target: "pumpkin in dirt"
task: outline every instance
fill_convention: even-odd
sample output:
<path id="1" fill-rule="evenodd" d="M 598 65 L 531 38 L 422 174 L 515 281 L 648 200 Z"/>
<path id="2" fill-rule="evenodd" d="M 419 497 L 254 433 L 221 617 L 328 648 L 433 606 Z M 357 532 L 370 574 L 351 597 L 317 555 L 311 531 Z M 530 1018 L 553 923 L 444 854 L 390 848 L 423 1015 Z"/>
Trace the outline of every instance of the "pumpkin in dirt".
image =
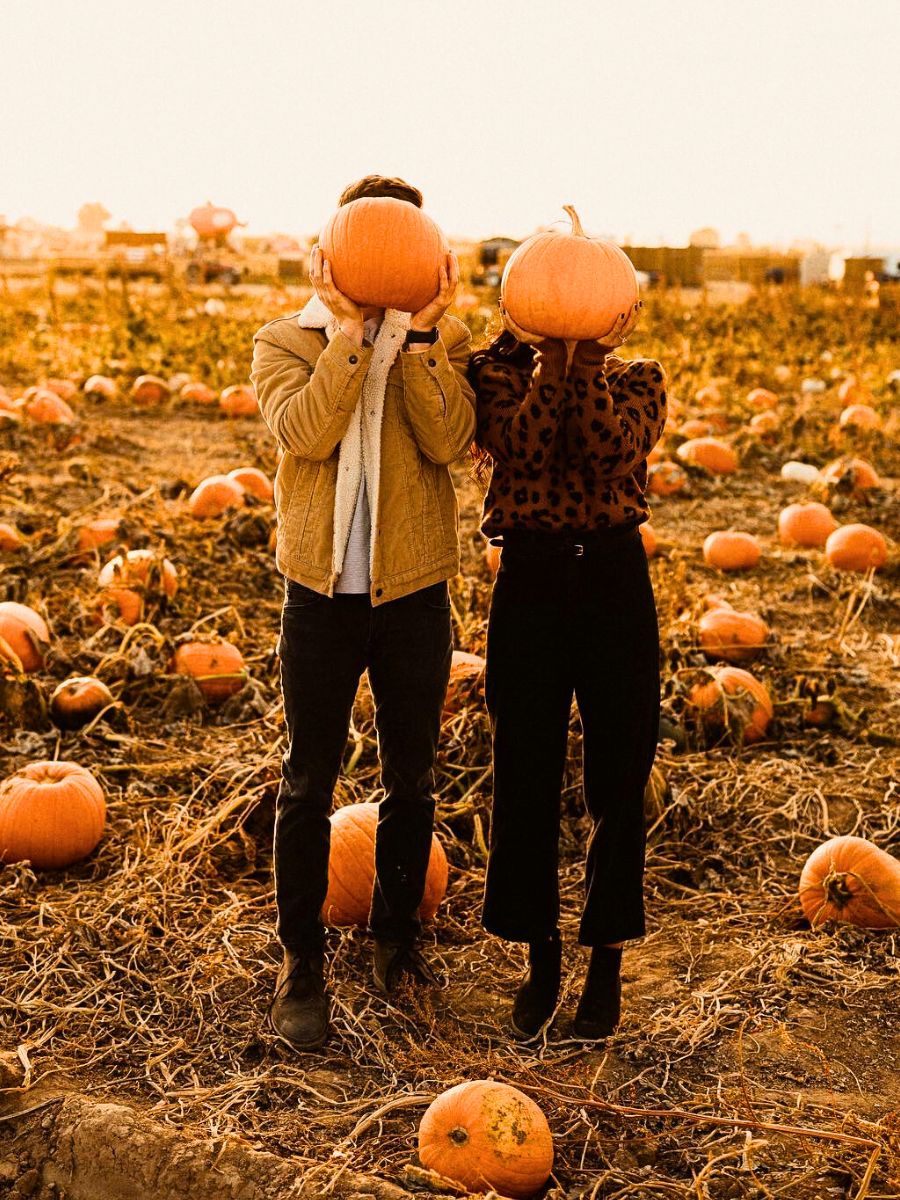
<path id="1" fill-rule="evenodd" d="M 446 238 L 434 220 L 413 203 L 392 197 L 362 197 L 340 206 L 322 229 L 319 241 L 323 257 L 330 263 L 333 282 L 339 290 L 359 305 L 393 309 L 414 313 L 428 305 L 440 291 L 439 270 L 445 263 L 449 248 Z"/>
<path id="2" fill-rule="evenodd" d="M 160 559 L 154 551 L 148 548 L 138 548 L 115 556 L 102 567 L 98 576 L 99 593 L 97 603 L 101 610 L 111 608 L 125 624 L 134 625 L 143 618 L 146 599 L 164 596 L 173 598 L 178 586 L 177 570 L 168 558 Z"/>
<path id="3" fill-rule="evenodd" d="M 877 530 L 865 524 L 855 523 L 839 527 L 828 538 L 825 544 L 825 555 L 831 566 L 838 570 L 864 572 L 871 568 L 881 568 L 887 560 L 887 544 L 882 534 Z"/>
<path id="4" fill-rule="evenodd" d="M 743 662 L 752 660 L 764 649 L 770 633 L 765 621 L 755 613 L 737 611 L 726 602 L 719 601 L 701 616 L 697 626 L 699 644 L 707 657 L 724 659 L 729 662 Z"/>
<path id="5" fill-rule="evenodd" d="M 789 505 L 783 509 L 779 516 L 778 523 L 779 539 L 783 545 L 811 548 L 823 548 L 830 534 L 838 528 L 838 522 L 829 508 L 823 504 L 816 502 L 802 502 Z"/>
<path id="6" fill-rule="evenodd" d="M 452 656 L 449 682 L 443 708 L 443 713 L 445 717 L 458 711 L 462 703 L 476 698 L 475 694 L 479 693 L 478 705 L 483 704 L 483 695 L 485 660 L 482 656 L 454 649 Z"/>
<path id="7" fill-rule="evenodd" d="M 682 491 L 688 483 L 688 476 L 681 466 L 670 460 L 662 460 L 649 467 L 648 474 L 648 492 L 657 495 L 665 496 L 674 495 Z"/>
<path id="8" fill-rule="evenodd" d="M 508 1084 L 490 1080 L 473 1080 L 459 1084 L 440 1094 L 430 1105 L 423 1116 L 418 1130 L 418 1156 L 424 1167 L 474 1193 L 493 1192 L 515 1200 L 532 1196 L 546 1183 L 553 1166 L 554 1152 L 551 1132 L 545 1114 L 531 1098 Z"/>
<path id="9" fill-rule="evenodd" d="M 227 509 L 244 506 L 245 489 L 238 481 L 224 474 L 217 474 L 206 478 L 198 484 L 188 499 L 188 507 L 191 514 L 197 518 L 217 517 L 222 515 Z"/>
<path id="10" fill-rule="evenodd" d="M 706 679 L 691 686 L 688 695 L 688 703 L 700 723 L 709 731 L 716 732 L 736 727 L 742 732 L 743 740 L 749 743 L 761 740 L 765 735 L 768 725 L 774 714 L 774 709 L 768 692 L 764 685 L 746 670 L 732 666 L 716 667 L 705 672 Z"/>
<path id="11" fill-rule="evenodd" d="M 23 409 L 27 417 L 32 421 L 39 424 L 61 425 L 70 425 L 75 423 L 75 414 L 69 404 L 54 392 L 44 388 L 29 389 L 31 394 L 26 393 L 28 398 L 24 400 Z"/>
<path id="12" fill-rule="evenodd" d="M 655 531 L 649 522 L 642 522 L 638 527 L 646 555 L 648 559 L 656 555 L 658 548 L 658 540 Z"/>
<path id="13" fill-rule="evenodd" d="M 764 440 L 776 441 L 780 426 L 780 420 L 777 413 L 767 410 L 755 414 L 751 419 L 748 426 L 750 432 Z"/>
<path id="14" fill-rule="evenodd" d="M 838 424 L 841 429 L 855 428 L 868 431 L 880 429 L 882 424 L 881 418 L 878 412 L 868 404 L 853 404 L 848 406 L 841 412 Z"/>
<path id="15" fill-rule="evenodd" d="M 172 666 L 175 672 L 189 676 L 194 679 L 205 699 L 212 704 L 220 703 L 240 690 L 245 684 L 248 674 L 243 657 L 239 649 L 228 641 L 211 643 L 188 641 L 178 645 L 174 653 Z"/>
<path id="16" fill-rule="evenodd" d="M 754 568 L 760 560 L 761 550 L 759 543 L 753 535 L 744 531 L 714 531 L 705 540 L 703 546 L 703 556 L 706 563 L 721 570 L 744 570 Z"/>
<path id="17" fill-rule="evenodd" d="M 836 485 L 843 490 L 848 490 L 855 494 L 860 494 L 872 489 L 881 488 L 881 480 L 875 468 L 864 459 L 854 458 L 841 458 L 828 463 L 819 473 L 819 478 L 826 483 Z"/>
<path id="18" fill-rule="evenodd" d="M 49 708 L 53 722 L 60 728 L 67 730 L 73 730 L 81 727 L 91 721 L 103 709 L 114 702 L 114 698 L 106 684 L 92 676 L 75 676 L 59 684 L 50 697 Z"/>
<path id="19" fill-rule="evenodd" d="M 337 808 L 331 816 L 331 843 L 328 871 L 328 890 L 322 910 L 322 919 L 327 925 L 340 927 L 349 926 L 367 927 L 375 878 L 375 839 L 379 808 L 378 803 L 356 803 Z M 448 866 L 445 854 L 437 835 L 433 833 L 424 894 L 419 911 L 420 918 L 426 921 L 433 918 L 446 892 L 448 877 Z"/>
<path id="20" fill-rule="evenodd" d="M 628 256 L 611 241 L 588 237 L 573 206 L 563 206 L 571 221 L 570 231 L 552 230 L 538 233 L 527 239 L 513 252 L 506 264 L 501 281 L 501 304 L 516 327 L 530 335 L 568 340 L 600 340 L 612 330 L 621 314 L 629 314 L 638 300 L 639 290 L 636 272 Z"/>
<path id="21" fill-rule="evenodd" d="M 21 664 L 23 671 L 32 672 L 42 669 L 45 661 L 44 656 L 50 641 L 50 635 L 48 627 L 42 616 L 29 606 L 13 601 L 2 601 L 0 605 L 0 638 L 13 652 Z"/>
<path id="22" fill-rule="evenodd" d="M 95 518 L 77 528 L 76 543 L 78 551 L 83 553 L 121 539 L 123 530 L 121 518 Z"/>
<path id="23" fill-rule="evenodd" d="M 721 405 L 723 399 L 721 391 L 717 384 L 710 382 L 700 387 L 695 394 L 695 402 L 702 407 L 711 407 Z"/>
<path id="24" fill-rule="evenodd" d="M 501 546 L 488 542 L 485 552 L 485 555 L 489 571 L 492 576 L 496 576 L 499 570 L 501 558 Z"/>
<path id="25" fill-rule="evenodd" d="M 77 385 L 71 380 L 59 378 L 48 378 L 44 385 L 47 389 L 53 392 L 59 397 L 67 402 L 73 399 L 78 391 Z"/>
<path id="26" fill-rule="evenodd" d="M 228 417 L 251 416 L 258 415 L 259 411 L 257 398 L 254 390 L 246 385 L 233 385 L 224 389 L 219 399 L 219 407 Z"/>
<path id="27" fill-rule="evenodd" d="M 737 470 L 738 462 L 735 452 L 729 444 L 718 439 L 710 437 L 691 438 L 679 446 L 676 452 L 681 460 L 714 474 L 731 474 Z"/>
<path id="28" fill-rule="evenodd" d="M 145 374 L 136 378 L 131 389 L 131 398 L 134 403 L 141 406 L 152 407 L 160 404 L 167 400 L 170 394 L 168 383 L 160 377 L 152 374 Z"/>
<path id="29" fill-rule="evenodd" d="M 105 401 L 114 400 L 119 392 L 114 380 L 106 376 L 96 374 L 89 377 L 84 384 L 83 391 L 88 398 L 99 399 Z"/>
<path id="30" fill-rule="evenodd" d="M 712 424 L 707 420 L 694 418 L 688 420 L 683 423 L 678 431 L 679 434 L 686 439 L 693 439 L 705 437 L 710 435 L 712 431 Z"/>
<path id="31" fill-rule="evenodd" d="M 179 396 L 182 400 L 207 406 L 215 405 L 219 399 L 219 393 L 202 382 L 190 381 L 181 386 Z"/>
<path id="32" fill-rule="evenodd" d="M 872 929 L 900 928 L 900 861 L 864 838 L 848 835 L 832 838 L 820 845 L 808 858 L 800 875 L 799 898 L 804 914 L 812 926 L 816 927 L 833 920 Z"/>
<path id="33" fill-rule="evenodd" d="M 22 549 L 26 546 L 26 541 L 18 530 L 15 525 L 7 522 L 0 522 L 0 551 L 7 552 L 17 551 Z"/>
<path id="34" fill-rule="evenodd" d="M 89 855 L 99 843 L 105 824 L 106 807 L 103 789 L 91 773 L 74 762 L 41 760 L 28 764 L 0 783 L 0 861 L 7 863 L 30 861 L 35 867 L 50 869 L 64 867 Z"/>
<path id="35" fill-rule="evenodd" d="M 758 410 L 771 410 L 777 407 L 779 400 L 778 395 L 766 388 L 758 387 L 751 390 L 747 397 L 748 403 L 754 408 Z"/>
<path id="36" fill-rule="evenodd" d="M 266 474 L 258 468 L 251 466 L 244 466 L 229 471 L 227 477 L 235 481 L 243 487 L 246 492 L 263 501 L 272 502 L 274 494 L 273 484 Z"/>

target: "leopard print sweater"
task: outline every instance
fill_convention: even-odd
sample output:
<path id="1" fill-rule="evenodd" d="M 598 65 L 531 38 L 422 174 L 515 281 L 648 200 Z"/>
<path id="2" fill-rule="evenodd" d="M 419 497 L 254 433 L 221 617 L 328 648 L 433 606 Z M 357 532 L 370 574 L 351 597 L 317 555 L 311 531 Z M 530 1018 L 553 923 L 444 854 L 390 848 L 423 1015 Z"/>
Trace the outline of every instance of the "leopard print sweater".
<path id="1" fill-rule="evenodd" d="M 547 340 L 540 349 L 493 356 L 489 350 L 473 357 L 470 374 L 477 401 L 476 446 L 490 454 L 493 464 L 480 529 L 489 538 L 511 529 L 572 530 L 582 532 L 622 524 L 636 525 L 648 519 L 650 513 L 644 494 L 647 478 L 647 456 L 662 434 L 666 418 L 665 372 L 655 360 L 627 361 L 606 352 L 597 342 L 579 341 L 567 374 L 565 343 Z"/>

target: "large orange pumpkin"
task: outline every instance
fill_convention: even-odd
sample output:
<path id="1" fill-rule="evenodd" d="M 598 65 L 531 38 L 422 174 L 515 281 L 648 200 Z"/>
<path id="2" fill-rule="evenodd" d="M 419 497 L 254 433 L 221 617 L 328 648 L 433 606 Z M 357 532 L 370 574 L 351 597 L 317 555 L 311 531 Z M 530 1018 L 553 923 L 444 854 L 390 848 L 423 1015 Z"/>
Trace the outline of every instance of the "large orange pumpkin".
<path id="1" fill-rule="evenodd" d="M 738 570 L 751 569 L 758 564 L 761 554 L 761 548 L 756 538 L 751 534 L 740 531 L 717 531 L 710 534 L 705 540 L 703 546 L 703 557 L 707 564 L 722 570 Z"/>
<path id="2" fill-rule="evenodd" d="M 334 285 L 358 305 L 394 309 L 414 314 L 431 302 L 439 292 L 439 270 L 446 260 L 449 247 L 445 237 L 433 219 L 412 203 L 391 197 L 363 197 L 339 207 L 323 228 L 319 241 L 324 256 L 330 263 Z"/>
<path id="3" fill-rule="evenodd" d="M 77 676 L 60 683 L 50 697 L 49 706 L 51 716 L 55 724 L 62 729 L 71 730 L 79 728 L 91 721 L 102 709 L 114 703 L 114 698 L 105 683 L 92 676 Z"/>
<path id="4" fill-rule="evenodd" d="M 866 928 L 880 929 L 900 927 L 900 861 L 863 838 L 849 835 L 835 837 L 820 845 L 808 858 L 800 876 L 799 897 L 805 915 L 814 928 L 830 920 L 849 923 Z"/>
<path id="5" fill-rule="evenodd" d="M 564 206 L 572 224 L 572 231 L 545 231 L 528 238 L 513 253 L 506 264 L 501 281 L 501 302 L 514 323 L 521 329 L 532 335 L 570 340 L 601 339 L 612 330 L 620 315 L 630 313 L 639 296 L 637 276 L 628 256 L 611 241 L 587 237 L 574 207 Z"/>
<path id="6" fill-rule="evenodd" d="M 220 516 L 229 508 L 241 507 L 244 503 L 244 488 L 238 481 L 223 474 L 217 474 L 206 478 L 195 488 L 188 500 L 188 508 L 192 515 L 197 518 L 216 517 Z"/>
<path id="7" fill-rule="evenodd" d="M 103 789 L 90 772 L 74 762 L 41 760 L 27 765 L 0 783 L 0 861 L 8 863 L 29 860 L 36 868 L 57 868 L 66 866 L 90 854 L 98 844 L 104 830 L 106 809 Z"/>
<path id="8" fill-rule="evenodd" d="M 220 394 L 219 403 L 220 410 L 230 417 L 247 416 L 253 416 L 259 413 L 258 401 L 254 389 L 248 386 L 241 384 L 228 387 Z"/>
<path id="9" fill-rule="evenodd" d="M 45 388 L 36 388 L 31 391 L 23 406 L 25 412 L 29 419 L 40 424 L 72 424 L 76 421 L 75 414 L 69 404 L 54 392 Z"/>
<path id="10" fill-rule="evenodd" d="M 769 633 L 768 627 L 763 619 L 754 613 L 736 611 L 729 605 L 720 602 L 703 614 L 698 623 L 698 640 L 705 654 L 711 658 L 721 658 L 731 662 L 744 662 L 756 657 L 765 646 Z"/>
<path id="11" fill-rule="evenodd" d="M 23 604 L 12 601 L 2 601 L 0 605 L 0 639 L 8 645 L 20 662 L 25 673 L 42 669 L 44 665 L 44 653 L 50 642 L 49 630 L 45 621 L 35 610 Z"/>
<path id="12" fill-rule="evenodd" d="M 116 610 L 120 619 L 126 624 L 133 625 L 143 618 L 145 599 L 154 594 L 173 597 L 178 587 L 177 570 L 168 558 L 160 558 L 149 548 L 129 550 L 125 556 L 117 555 L 102 567 L 98 576 L 99 597 L 98 604 L 101 609 L 110 606 Z"/>
<path id="13" fill-rule="evenodd" d="M 179 644 L 173 658 L 173 668 L 177 673 L 187 675 L 194 679 L 205 699 L 214 704 L 223 701 L 241 689 L 245 684 L 248 674 L 243 657 L 239 649 L 230 642 L 205 643 L 192 641 Z"/>
<path id="14" fill-rule="evenodd" d="M 705 682 L 697 683 L 689 691 L 688 702 L 706 729 L 718 731 L 739 721 L 746 743 L 756 742 L 763 738 L 774 711 L 770 696 L 764 685 L 746 670 L 733 666 L 710 667 Z"/>
<path id="15" fill-rule="evenodd" d="M 135 404 L 148 407 L 160 404 L 170 396 L 170 390 L 166 381 L 157 375 L 145 374 L 136 378 L 131 388 L 131 398 Z"/>
<path id="16" fill-rule="evenodd" d="M 723 441 L 711 437 L 692 438 L 678 446 L 676 453 L 683 461 L 706 470 L 714 474 L 727 474 L 734 473 L 738 467 L 737 457 L 732 447 Z"/>
<path id="17" fill-rule="evenodd" d="M 423 1115 L 418 1132 L 418 1155 L 424 1167 L 472 1192 L 480 1193 L 490 1191 L 512 1199 L 530 1197 L 546 1183 L 553 1166 L 554 1152 L 551 1132 L 546 1118 L 539 1106 L 529 1097 L 510 1085 L 490 1080 L 475 1080 L 458 1084 L 437 1097 Z"/>
<path id="18" fill-rule="evenodd" d="M 269 503 L 273 500 L 274 491 L 272 483 L 266 474 L 258 468 L 250 466 L 246 466 L 233 469 L 228 473 L 227 477 L 239 483 L 245 490 L 259 499 Z"/>
<path id="19" fill-rule="evenodd" d="M 682 491 L 688 483 L 688 476 L 680 465 L 670 460 L 662 460 L 649 467 L 647 490 L 652 494 L 664 496 L 674 495 Z"/>
<path id="20" fill-rule="evenodd" d="M 375 803 L 357 803 L 338 808 L 331 816 L 331 846 L 329 860 L 327 896 L 322 909 L 322 919 L 330 926 L 367 926 L 375 878 L 375 840 L 379 806 Z M 424 895 L 419 911 L 422 920 L 430 920 L 435 914 L 445 894 L 448 880 L 448 865 L 440 840 L 433 834 Z"/>
<path id="21" fill-rule="evenodd" d="M 786 546 L 823 547 L 829 537 L 838 527 L 838 523 L 830 509 L 817 501 L 790 504 L 781 511 L 778 521 L 779 540 Z"/>
<path id="22" fill-rule="evenodd" d="M 825 545 L 825 555 L 831 565 L 836 569 L 840 570 L 865 572 L 872 567 L 877 569 L 885 564 L 887 557 L 887 543 L 879 531 L 865 524 L 855 523 L 843 526 L 835 530 L 828 538 Z"/>

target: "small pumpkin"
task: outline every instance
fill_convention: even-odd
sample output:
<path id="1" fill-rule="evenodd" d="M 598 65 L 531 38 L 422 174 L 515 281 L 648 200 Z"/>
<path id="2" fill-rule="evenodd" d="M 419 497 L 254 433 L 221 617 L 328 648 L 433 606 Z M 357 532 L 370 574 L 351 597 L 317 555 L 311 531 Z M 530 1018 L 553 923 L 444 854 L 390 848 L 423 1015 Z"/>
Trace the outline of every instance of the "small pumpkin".
<path id="1" fill-rule="evenodd" d="M 715 407 L 721 405 L 723 400 L 722 392 L 716 383 L 710 382 L 700 387 L 695 394 L 695 402 L 702 407 Z"/>
<path id="2" fill-rule="evenodd" d="M 495 577 L 499 570 L 501 558 L 501 546 L 488 542 L 485 552 L 485 556 L 490 574 Z"/>
<path id="3" fill-rule="evenodd" d="M 774 714 L 774 708 L 768 692 L 764 685 L 749 672 L 741 668 L 730 666 L 713 666 L 706 673 L 706 680 L 693 685 L 689 691 L 688 702 L 702 724 L 709 730 L 718 732 L 738 721 L 745 742 L 752 743 L 762 739 Z"/>
<path id="4" fill-rule="evenodd" d="M 758 563 L 761 556 L 761 548 L 755 536 L 745 531 L 714 531 L 705 540 L 703 546 L 703 558 L 708 565 L 727 571 L 753 569 Z"/>
<path id="5" fill-rule="evenodd" d="M 777 407 L 779 400 L 778 395 L 766 388 L 758 387 L 753 389 L 748 393 L 747 400 L 752 407 L 758 410 L 771 410 Z"/>
<path id="6" fill-rule="evenodd" d="M 89 855 L 99 843 L 105 824 L 106 807 L 103 789 L 91 773 L 75 762 L 42 760 L 28 764 L 0 783 L 0 861 L 7 863 L 29 861 L 39 869 L 52 869 L 64 867 Z"/>
<path id="7" fill-rule="evenodd" d="M 816 502 L 801 502 L 786 506 L 779 515 L 778 524 L 779 539 L 783 545 L 820 548 L 824 546 L 828 538 L 838 527 L 838 523 L 830 509 L 823 504 Z"/>
<path id="8" fill-rule="evenodd" d="M 799 898 L 804 914 L 814 928 L 832 920 L 872 929 L 900 928 L 900 861 L 864 838 L 848 835 L 831 838 L 812 851 L 802 870 L 799 887 Z"/>
<path id="9" fill-rule="evenodd" d="M 231 386 L 224 389 L 219 399 L 219 409 L 229 417 L 251 416 L 258 415 L 259 408 L 255 391 L 249 386 L 241 384 Z"/>
<path id="10" fill-rule="evenodd" d="M 258 468 L 249 466 L 232 469 L 226 476 L 234 480 L 242 486 L 244 490 L 262 501 L 269 502 L 273 500 L 274 493 L 273 484 L 267 475 Z"/>
<path id="11" fill-rule="evenodd" d="M 827 483 L 837 485 L 856 494 L 881 487 L 881 481 L 874 467 L 864 459 L 854 458 L 840 458 L 829 463 L 819 472 L 819 478 Z"/>
<path id="12" fill-rule="evenodd" d="M 730 474 L 736 472 L 738 465 L 737 457 L 732 447 L 727 443 L 712 437 L 691 438 L 679 446 L 676 452 L 681 460 L 694 466 L 702 468 L 713 474 Z"/>
<path id="13" fill-rule="evenodd" d="M 569 340 L 600 340 L 613 329 L 620 315 L 630 313 L 639 296 L 637 276 L 629 257 L 612 242 L 587 236 L 575 209 L 568 204 L 564 209 L 571 221 L 571 231 L 550 230 L 538 233 L 527 239 L 513 252 L 506 264 L 501 281 L 501 304 L 517 327 L 532 335 Z"/>
<path id="14" fill-rule="evenodd" d="M 222 515 L 227 509 L 244 506 L 244 488 L 238 481 L 223 474 L 216 474 L 206 478 L 195 488 L 188 500 L 190 514 L 197 518 L 217 517 Z"/>
<path id="15" fill-rule="evenodd" d="M 423 1114 L 418 1133 L 418 1156 L 424 1167 L 472 1192 L 491 1191 L 516 1200 L 534 1195 L 547 1181 L 553 1166 L 554 1153 L 552 1136 L 545 1114 L 531 1098 L 508 1084 L 490 1080 L 472 1080 L 456 1085 L 437 1097 Z"/>
<path id="16" fill-rule="evenodd" d="M 66 402 L 72 400 L 78 391 L 77 385 L 71 380 L 59 378 L 48 378 L 44 386 Z"/>
<path id="17" fill-rule="evenodd" d="M 84 384 L 83 391 L 87 397 L 107 401 L 114 400 L 119 392 L 114 380 L 106 376 L 96 374 L 89 377 Z"/>
<path id="18" fill-rule="evenodd" d="M 26 542 L 22 535 L 18 530 L 15 525 L 5 522 L 0 522 L 0 552 L 9 552 L 21 550 L 25 547 Z"/>
<path id="19" fill-rule="evenodd" d="M 375 878 L 375 839 L 379 808 L 378 803 L 355 803 L 338 808 L 331 816 L 331 843 L 328 871 L 328 890 L 322 910 L 322 921 L 331 926 L 367 927 Z M 448 881 L 448 865 L 444 851 L 437 836 L 433 834 L 423 899 L 418 913 L 423 922 L 432 919 L 445 895 Z"/>
<path id="20" fill-rule="evenodd" d="M 362 197 L 339 207 L 322 229 L 319 241 L 324 257 L 330 262 L 333 281 L 338 289 L 359 305 L 393 309 L 413 313 L 425 307 L 439 292 L 439 268 L 444 264 L 449 247 L 445 237 L 433 219 L 412 203 L 392 197 Z"/>
<path id="21" fill-rule="evenodd" d="M 211 643 L 188 641 L 178 645 L 175 651 L 172 664 L 175 672 L 192 677 L 208 703 L 215 704 L 220 703 L 242 689 L 249 675 L 241 651 L 229 641 Z"/>
<path id="22" fill-rule="evenodd" d="M 656 554 L 658 549 L 658 540 L 655 531 L 649 522 L 642 522 L 638 527 L 646 555 L 648 559 Z"/>
<path id="23" fill-rule="evenodd" d="M 125 556 L 119 554 L 103 565 L 98 576 L 98 607 L 102 609 L 109 607 L 116 609 L 119 617 L 126 625 L 134 625 L 143 618 L 145 599 L 154 594 L 171 598 L 178 589 L 178 578 L 176 569 L 168 558 L 160 559 L 154 551 L 148 548 L 139 548 L 127 552 Z"/>
<path id="24" fill-rule="evenodd" d="M 60 728 L 67 730 L 74 730 L 90 722 L 107 706 L 114 703 L 114 698 L 108 687 L 100 680 L 92 676 L 75 676 L 59 684 L 51 695 L 49 703 L 50 714 L 55 724 Z"/>
<path id="25" fill-rule="evenodd" d="M 29 606 L 13 601 L 2 601 L 0 605 L 0 637 L 9 647 L 21 663 L 24 672 L 33 672 L 42 669 L 45 664 L 45 652 L 50 642 L 50 635 L 48 627 L 42 616 Z"/>
<path id="26" fill-rule="evenodd" d="M 840 429 L 855 428 L 868 431 L 880 429 L 882 424 L 881 418 L 878 412 L 868 404 L 852 404 L 844 408 L 840 415 L 838 424 Z"/>
<path id="27" fill-rule="evenodd" d="M 720 603 L 703 613 L 698 623 L 698 641 L 705 654 L 711 658 L 720 658 L 732 662 L 744 662 L 755 658 L 765 647 L 769 634 L 767 623 L 755 613 L 735 611 L 731 606 Z"/>
<path id="28" fill-rule="evenodd" d="M 76 545 L 78 550 L 83 553 L 121 539 L 123 530 L 121 518 L 95 518 L 79 526 L 77 530 Z"/>
<path id="29" fill-rule="evenodd" d="M 775 440 L 780 428 L 780 420 L 776 412 L 765 410 L 754 415 L 749 422 L 749 431 L 765 440 Z"/>
<path id="30" fill-rule="evenodd" d="M 131 389 L 131 398 L 134 403 L 141 406 L 152 407 L 160 404 L 167 400 L 170 394 L 168 383 L 160 377 L 152 374 L 144 374 L 136 378 Z"/>
<path id="31" fill-rule="evenodd" d="M 214 389 L 201 382 L 189 381 L 181 387 L 179 395 L 182 400 L 207 406 L 215 405 L 218 401 L 219 395 Z"/>
<path id="32" fill-rule="evenodd" d="M 873 567 L 877 569 L 883 566 L 887 558 L 887 544 L 882 534 L 870 526 L 860 523 L 855 523 L 839 527 L 828 538 L 825 544 L 825 555 L 831 566 L 838 570 L 864 572 Z"/>
<path id="33" fill-rule="evenodd" d="M 452 654 L 449 682 L 443 709 L 443 713 L 445 717 L 458 711 L 464 701 L 471 699 L 476 691 L 480 693 L 483 702 L 483 683 L 486 660 L 480 655 L 455 649 Z"/>
<path id="34" fill-rule="evenodd" d="M 705 437 L 710 435 L 712 431 L 712 425 L 708 420 L 693 418 L 684 422 L 678 431 L 680 435 L 686 439 L 692 439 Z"/>
<path id="35" fill-rule="evenodd" d="M 74 412 L 68 403 L 54 392 L 44 388 L 30 389 L 31 393 L 23 405 L 24 412 L 31 421 L 39 424 L 62 425 L 70 425 L 75 423 L 76 418 Z"/>
<path id="36" fill-rule="evenodd" d="M 680 492 L 687 486 L 688 480 L 687 474 L 680 465 L 670 460 L 661 460 L 648 468 L 648 482 L 647 491 L 653 494 L 664 496 L 674 495 Z"/>

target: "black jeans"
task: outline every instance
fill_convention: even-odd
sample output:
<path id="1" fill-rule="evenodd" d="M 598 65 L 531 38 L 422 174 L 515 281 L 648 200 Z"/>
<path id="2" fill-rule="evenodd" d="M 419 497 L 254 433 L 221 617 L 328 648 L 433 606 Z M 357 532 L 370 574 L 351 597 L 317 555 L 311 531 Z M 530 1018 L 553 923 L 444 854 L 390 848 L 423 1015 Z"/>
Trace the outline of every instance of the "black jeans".
<path id="1" fill-rule="evenodd" d="M 321 945 L 325 935 L 320 913 L 327 891 L 333 792 L 346 746 L 353 703 L 362 673 L 367 669 L 375 706 L 375 720 L 384 795 L 380 802 L 375 855 L 376 877 L 369 927 L 380 938 L 410 944 L 421 931 L 417 912 L 423 896 L 435 811 L 433 771 L 452 654 L 450 602 L 447 582 L 438 583 L 373 608 L 368 594 L 336 594 L 332 599 L 286 578 L 278 647 L 288 741 L 276 806 L 274 861 L 278 938 L 287 948 L 300 949 Z"/>
<path id="2" fill-rule="evenodd" d="M 564 535 L 505 534 L 500 567 L 493 589 L 487 639 L 485 696 L 493 730 L 494 788 L 483 915 L 484 928 L 510 941 L 535 941 L 547 935 L 559 922 L 558 852 L 561 798 L 572 697 L 576 697 L 583 730 L 583 791 L 593 826 L 587 849 L 585 897 L 578 942 L 589 946 L 610 944 L 644 935 L 643 879 L 645 840 L 643 797 L 658 741 L 660 690 L 658 621 L 646 556 L 637 527 L 601 531 L 580 555 Z"/>

